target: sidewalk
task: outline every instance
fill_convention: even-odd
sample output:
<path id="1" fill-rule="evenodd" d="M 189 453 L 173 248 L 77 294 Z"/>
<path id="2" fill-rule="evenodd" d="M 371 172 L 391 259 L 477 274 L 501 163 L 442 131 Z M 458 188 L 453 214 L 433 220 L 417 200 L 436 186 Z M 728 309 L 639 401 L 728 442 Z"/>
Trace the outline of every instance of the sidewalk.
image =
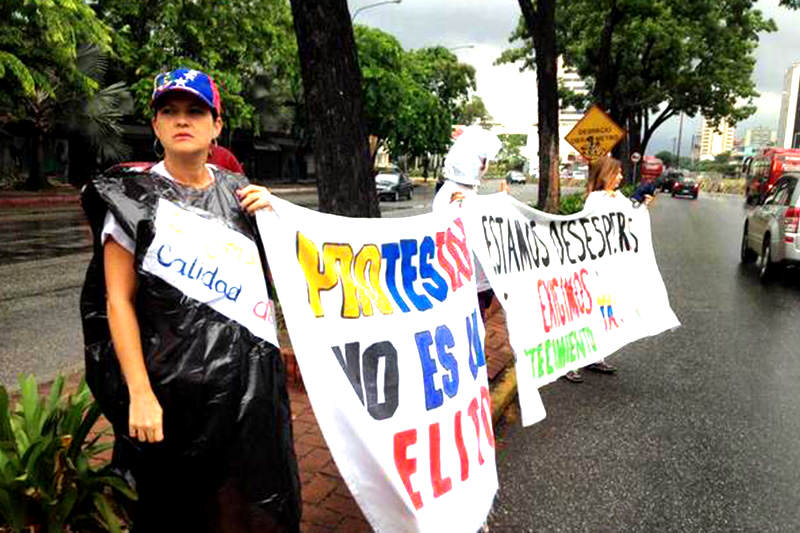
<path id="1" fill-rule="evenodd" d="M 358 533 L 372 531 L 338 471 L 315 418 L 292 353 L 290 349 L 282 348 L 287 365 L 287 381 L 292 410 L 294 443 L 301 479 L 303 505 L 301 531 L 305 533 L 326 532 Z M 487 312 L 485 348 L 492 400 L 493 417 L 496 421 L 504 408 L 516 396 L 516 385 L 513 379 L 513 369 L 508 368 L 513 362 L 513 356 L 508 342 L 504 312 L 496 301 Z M 73 392 L 81 378 L 81 372 L 67 377 L 66 391 Z M 110 429 L 107 421 L 103 417 L 94 430 Z M 46 393 L 50 386 L 46 384 L 40 387 L 40 392 Z"/>

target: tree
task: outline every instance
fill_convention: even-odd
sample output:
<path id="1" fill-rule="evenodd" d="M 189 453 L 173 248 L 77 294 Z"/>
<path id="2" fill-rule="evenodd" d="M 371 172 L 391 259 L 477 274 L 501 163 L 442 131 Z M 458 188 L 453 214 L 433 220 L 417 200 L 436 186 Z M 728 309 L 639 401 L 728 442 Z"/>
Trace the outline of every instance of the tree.
<path id="1" fill-rule="evenodd" d="M 522 60 L 521 70 L 535 68 L 537 75 L 539 154 L 539 169 L 540 175 L 537 207 L 541 210 L 557 214 L 559 207 L 559 124 L 558 120 L 559 102 L 557 71 L 557 60 L 560 50 L 557 39 L 555 22 L 556 12 L 556 0 L 518 0 L 522 14 L 517 28 L 511 36 L 511 40 L 522 39 L 524 43 L 523 47 L 505 51 L 497 62 L 514 62 Z"/>
<path id="2" fill-rule="evenodd" d="M 377 138 L 376 148 L 381 145 L 396 155 L 419 156 L 444 153 L 449 146 L 452 127 L 458 109 L 466 99 L 470 89 L 474 89 L 474 69 L 470 66 L 459 63 L 456 56 L 440 46 L 405 52 L 396 38 L 380 30 L 359 25 L 354 29 L 363 81 L 365 111 L 369 133 Z"/>
<path id="3" fill-rule="evenodd" d="M 629 134 L 628 144 L 622 142 L 615 153 L 629 166 L 628 154 L 633 151 L 644 152 L 654 132 L 668 119 L 683 112 L 690 116 L 702 114 L 713 123 L 725 118 L 734 123 L 753 113 L 752 99 L 757 96 L 751 76 L 755 61 L 753 55 L 759 32 L 774 31 L 775 25 L 754 8 L 752 0 L 737 0 L 733 4 L 704 0 L 688 3 L 681 0 L 651 0 L 632 2 L 621 0 L 575 0 L 559 4 L 557 24 L 565 61 L 576 69 L 589 86 L 588 98 L 601 105 Z M 528 52 L 515 51 L 518 56 L 529 57 L 532 51 L 523 43 Z"/>
<path id="4" fill-rule="evenodd" d="M 60 102 L 71 99 L 86 99 L 98 89 L 97 81 L 79 69 L 77 59 L 79 44 L 93 44 L 108 51 L 111 38 L 108 27 L 98 20 L 91 8 L 82 0 L 51 0 L 47 2 L 35 2 L 20 0 L 6 0 L 0 4 L 0 16 L 4 22 L 0 25 L 0 78 L 4 80 L 0 87 L 0 123 L 14 123 L 24 131 L 29 140 L 31 157 L 25 187 L 34 190 L 41 189 L 46 185 L 42 171 L 44 137 L 52 130 L 54 114 Z"/>
<path id="5" fill-rule="evenodd" d="M 224 2 L 209 0 L 137 0 L 96 0 L 93 5 L 99 16 L 110 26 L 116 29 L 113 44 L 121 60 L 116 70 L 109 74 L 130 81 L 136 97 L 137 109 L 141 118 L 148 117 L 153 78 L 159 73 L 182 66 L 197 68 L 212 75 L 220 88 L 226 126 L 257 131 L 261 129 L 266 114 L 288 104 L 296 104 L 299 98 L 299 70 L 296 44 L 290 8 L 286 0 L 231 0 Z"/>
<path id="6" fill-rule="evenodd" d="M 497 137 L 502 141 L 503 146 L 498 155 L 497 160 L 505 165 L 509 169 L 520 170 L 524 167 L 525 159 L 522 155 L 521 150 L 527 143 L 527 134 L 501 134 Z"/>
<path id="7" fill-rule="evenodd" d="M 665 167 L 675 167 L 676 158 L 675 154 L 669 151 L 664 150 L 659 152 L 654 156 L 659 159 L 663 162 Z"/>
<path id="8" fill-rule="evenodd" d="M 349 11 L 345 0 L 319 0 L 315 2 L 291 0 L 307 110 L 314 146 L 320 211 L 349 216 L 376 217 L 380 216 L 371 165 L 362 91 L 362 81 Z"/>
<path id="9" fill-rule="evenodd" d="M 454 118 L 454 124 L 470 125 L 476 123 L 484 126 L 492 121 L 492 117 L 488 112 L 482 99 L 477 95 L 473 95 L 470 99 L 461 106 L 457 111 Z"/>

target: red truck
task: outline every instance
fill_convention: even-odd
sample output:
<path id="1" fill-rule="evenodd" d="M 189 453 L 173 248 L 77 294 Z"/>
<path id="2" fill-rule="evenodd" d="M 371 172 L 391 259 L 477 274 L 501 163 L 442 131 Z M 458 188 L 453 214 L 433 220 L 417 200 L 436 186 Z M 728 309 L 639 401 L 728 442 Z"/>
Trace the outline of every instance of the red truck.
<path id="1" fill-rule="evenodd" d="M 644 156 L 641 161 L 640 174 L 640 180 L 642 184 L 651 182 L 657 180 L 662 174 L 664 167 L 663 163 L 659 158 L 652 156 Z"/>
<path id="2" fill-rule="evenodd" d="M 760 203 L 770 191 L 779 177 L 786 172 L 800 172 L 800 149 L 768 148 L 757 155 L 750 158 L 744 162 L 743 171 L 746 181 L 745 200 L 747 204 Z"/>

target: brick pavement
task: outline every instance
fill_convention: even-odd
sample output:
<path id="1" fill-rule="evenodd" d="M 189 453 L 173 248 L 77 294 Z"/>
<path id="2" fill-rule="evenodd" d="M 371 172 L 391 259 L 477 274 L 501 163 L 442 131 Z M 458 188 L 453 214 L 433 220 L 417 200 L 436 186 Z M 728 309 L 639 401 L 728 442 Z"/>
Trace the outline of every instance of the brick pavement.
<path id="1" fill-rule="evenodd" d="M 326 532 L 358 533 L 372 531 L 339 473 L 317 423 L 307 395 L 304 390 L 301 378 L 290 349 L 283 348 L 282 351 L 287 362 L 288 386 L 292 412 L 295 450 L 301 478 L 303 507 L 301 531 L 305 533 Z M 490 381 L 494 379 L 513 359 L 507 337 L 504 312 L 498 303 L 494 302 L 487 314 L 485 347 Z M 67 378 L 65 390 L 70 393 L 76 389 L 82 375 L 74 374 Z M 108 422 L 103 417 L 94 431 L 110 430 Z M 47 394 L 50 384 L 42 384 L 40 392 Z"/>

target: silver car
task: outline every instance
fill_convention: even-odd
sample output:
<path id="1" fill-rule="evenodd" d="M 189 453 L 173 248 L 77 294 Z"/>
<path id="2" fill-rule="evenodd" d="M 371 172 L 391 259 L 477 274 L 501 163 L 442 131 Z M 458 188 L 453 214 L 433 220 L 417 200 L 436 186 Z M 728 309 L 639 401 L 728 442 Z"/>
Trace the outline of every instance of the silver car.
<path id="1" fill-rule="evenodd" d="M 800 234 L 797 227 L 800 222 L 800 189 L 797 185 L 800 180 L 800 173 L 784 174 L 777 182 L 763 202 L 749 211 L 745 221 L 741 245 L 741 261 L 746 264 L 758 260 L 759 275 L 763 281 L 769 280 L 781 266 L 793 263 L 800 263 Z"/>

